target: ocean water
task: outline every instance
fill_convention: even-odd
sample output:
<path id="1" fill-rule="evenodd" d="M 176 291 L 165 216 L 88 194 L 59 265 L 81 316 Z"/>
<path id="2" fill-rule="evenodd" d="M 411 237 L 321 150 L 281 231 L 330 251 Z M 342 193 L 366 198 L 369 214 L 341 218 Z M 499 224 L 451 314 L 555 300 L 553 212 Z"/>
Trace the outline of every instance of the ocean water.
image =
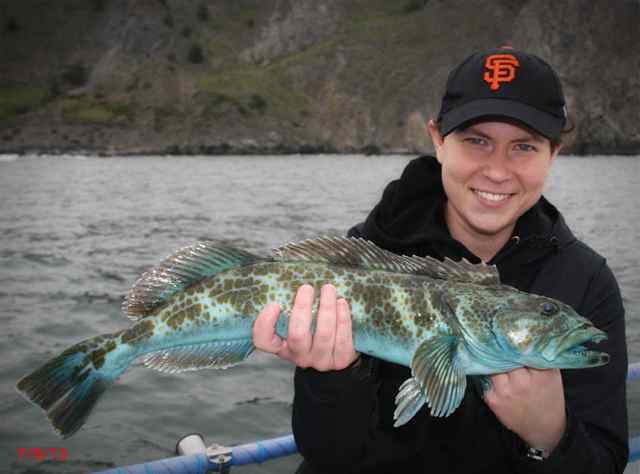
<path id="1" fill-rule="evenodd" d="M 0 156 L 0 390 L 0 471 L 14 473 L 87 472 L 172 456 L 176 441 L 186 433 L 201 432 L 208 443 L 239 444 L 290 433 L 293 367 L 267 354 L 255 354 L 249 362 L 224 372 L 208 370 L 168 376 L 139 366 L 130 369 L 105 396 L 83 429 L 68 441 L 55 436 L 42 412 L 22 399 L 13 388 L 18 378 L 80 339 L 124 328 L 128 323 L 120 313 L 121 298 L 139 275 L 176 249 L 203 238 L 224 241 L 262 254 L 286 242 L 322 235 L 339 235 L 366 216 L 388 181 L 398 176 L 411 157 L 317 156 L 153 157 L 104 158 L 75 156 L 4 156 Z M 640 361 L 640 200 L 640 157 L 560 157 L 554 168 L 545 195 L 560 208 L 575 233 L 607 258 L 620 284 L 627 312 L 627 333 L 630 361 Z M 65 447 L 69 458 L 64 464 L 19 460 L 19 448 Z M 292 473 L 300 459 L 295 457 L 232 470 L 241 473 Z M 630 433 L 640 435 L 640 381 L 629 385 Z"/>

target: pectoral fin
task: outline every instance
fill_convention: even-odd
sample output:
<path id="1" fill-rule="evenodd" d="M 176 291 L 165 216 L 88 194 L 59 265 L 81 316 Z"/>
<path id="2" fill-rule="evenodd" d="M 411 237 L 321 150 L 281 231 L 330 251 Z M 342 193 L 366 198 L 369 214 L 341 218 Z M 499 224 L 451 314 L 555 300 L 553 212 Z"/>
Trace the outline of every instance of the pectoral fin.
<path id="1" fill-rule="evenodd" d="M 395 426 L 399 426 L 410 420 L 425 402 L 430 408 L 432 416 L 442 417 L 449 416 L 460 404 L 464 396 L 466 385 L 466 378 L 463 368 L 459 362 L 458 351 L 459 341 L 457 337 L 452 335 L 441 335 L 423 342 L 417 349 L 412 359 L 412 378 L 403 383 L 396 398 L 396 410 L 394 414 Z"/>
<path id="2" fill-rule="evenodd" d="M 419 410 L 426 403 L 426 399 L 420 383 L 413 377 L 406 380 L 400 387 L 397 395 L 395 399 L 396 403 L 396 409 L 394 412 L 394 427 L 400 426 L 408 422 Z"/>

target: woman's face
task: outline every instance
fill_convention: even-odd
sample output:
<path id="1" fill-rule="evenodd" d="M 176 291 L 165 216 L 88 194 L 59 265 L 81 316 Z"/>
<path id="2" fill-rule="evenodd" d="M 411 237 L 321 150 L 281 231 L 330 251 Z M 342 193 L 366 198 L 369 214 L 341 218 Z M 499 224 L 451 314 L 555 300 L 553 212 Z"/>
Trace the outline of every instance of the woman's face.
<path id="1" fill-rule="evenodd" d="M 452 132 L 443 139 L 440 135 L 434 122 L 430 123 L 429 128 L 439 161 L 442 166 L 442 181 L 448 198 L 446 212 L 448 226 L 453 237 L 468 244 L 468 239 L 485 241 L 489 238 L 495 238 L 503 244 L 510 238 L 518 218 L 534 205 L 541 196 L 546 178 L 560 148 L 552 149 L 549 140 L 526 129 L 510 123 L 495 121 L 488 121 L 475 124 L 465 129 Z"/>

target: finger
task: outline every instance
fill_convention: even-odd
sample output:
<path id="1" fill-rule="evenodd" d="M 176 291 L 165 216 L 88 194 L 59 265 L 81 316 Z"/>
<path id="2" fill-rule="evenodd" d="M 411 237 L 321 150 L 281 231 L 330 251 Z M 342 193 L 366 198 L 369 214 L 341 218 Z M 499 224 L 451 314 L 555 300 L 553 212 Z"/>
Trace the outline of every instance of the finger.
<path id="1" fill-rule="evenodd" d="M 348 302 L 342 298 L 337 301 L 336 324 L 336 333 L 334 351 L 334 362 L 336 370 L 342 369 L 348 366 L 359 356 L 355 350 L 353 342 L 352 323 L 352 318 L 350 308 Z"/>
<path id="2" fill-rule="evenodd" d="M 287 343 L 288 348 L 295 357 L 298 365 L 305 366 L 310 358 L 310 353 L 312 339 L 311 332 L 312 308 L 314 297 L 314 290 L 312 286 L 308 285 L 303 285 L 298 289 L 289 320 Z"/>
<path id="3" fill-rule="evenodd" d="M 485 395 L 485 401 L 490 404 L 494 403 L 498 401 L 509 393 L 509 378 L 507 373 L 500 373 L 491 376 L 491 387 Z"/>
<path id="4" fill-rule="evenodd" d="M 548 381 L 556 379 L 561 377 L 561 373 L 560 369 L 545 369 L 527 368 L 528 372 L 530 376 L 535 382 L 539 382 L 544 383 L 544 381 Z"/>
<path id="5" fill-rule="evenodd" d="M 254 345 L 260 350 L 272 353 L 276 353 L 282 348 L 283 340 L 275 333 L 275 328 L 280 312 L 280 307 L 278 303 L 273 302 L 266 305 L 259 314 L 254 324 L 252 333 Z"/>
<path id="6" fill-rule="evenodd" d="M 292 362 L 297 365 L 296 357 L 289 349 L 287 341 L 283 339 L 280 348 L 275 354 L 276 355 L 281 358 Z"/>
<path id="7" fill-rule="evenodd" d="M 562 372 L 558 369 L 529 369 L 528 371 L 530 379 L 530 383 L 532 388 L 543 387 L 548 390 L 557 392 L 563 390 L 563 385 Z"/>
<path id="8" fill-rule="evenodd" d="M 335 342 L 336 326 L 336 288 L 330 284 L 325 284 L 321 289 L 319 305 L 316 326 L 316 330 L 312 340 L 311 360 L 314 367 L 319 370 L 328 370 L 333 368 L 333 355 Z"/>

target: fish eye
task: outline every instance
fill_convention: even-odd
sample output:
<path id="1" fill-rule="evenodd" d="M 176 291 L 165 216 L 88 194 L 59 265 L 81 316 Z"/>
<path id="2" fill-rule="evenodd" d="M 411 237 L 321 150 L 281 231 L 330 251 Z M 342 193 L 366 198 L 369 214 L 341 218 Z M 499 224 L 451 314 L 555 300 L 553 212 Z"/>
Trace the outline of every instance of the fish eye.
<path id="1" fill-rule="evenodd" d="M 556 304 L 550 302 L 546 302 L 541 305 L 541 313 L 546 316 L 550 316 L 556 314 L 559 310 L 559 309 Z"/>

